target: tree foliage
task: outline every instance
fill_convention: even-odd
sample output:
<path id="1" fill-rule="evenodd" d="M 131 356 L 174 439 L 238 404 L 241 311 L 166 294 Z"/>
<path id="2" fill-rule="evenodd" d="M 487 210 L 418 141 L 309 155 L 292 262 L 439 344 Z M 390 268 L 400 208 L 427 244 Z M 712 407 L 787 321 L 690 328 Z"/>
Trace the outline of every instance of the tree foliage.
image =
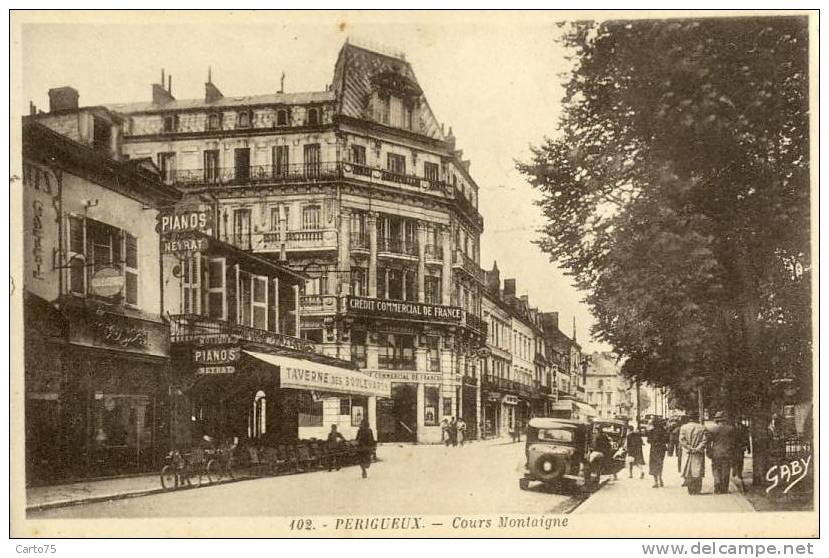
<path id="1" fill-rule="evenodd" d="M 624 371 L 632 377 L 671 388 L 686 405 L 698 385 L 720 406 L 745 409 L 768 400 L 769 379 L 784 372 L 797 375 L 810 386 L 811 363 L 808 30 L 804 17 L 582 22 L 567 25 L 560 40 L 573 52 L 573 67 L 566 80 L 559 134 L 533 150 L 532 158 L 517 167 L 543 196 L 539 203 L 548 221 L 537 244 L 574 277 L 598 321 L 593 333 L 627 358 Z"/>

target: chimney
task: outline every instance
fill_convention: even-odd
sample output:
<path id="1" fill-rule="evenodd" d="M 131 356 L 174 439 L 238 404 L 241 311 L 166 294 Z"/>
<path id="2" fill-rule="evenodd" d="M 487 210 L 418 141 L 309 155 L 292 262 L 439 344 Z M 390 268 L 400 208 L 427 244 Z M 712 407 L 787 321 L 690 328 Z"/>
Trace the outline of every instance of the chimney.
<path id="1" fill-rule="evenodd" d="M 170 91 L 171 85 L 171 75 L 168 81 L 168 89 L 164 88 L 165 74 L 164 69 L 161 70 L 161 79 L 159 84 L 152 84 L 152 101 L 154 105 L 164 105 L 175 100 Z"/>
<path id="2" fill-rule="evenodd" d="M 516 293 L 516 278 L 504 279 L 504 293 L 505 297 L 515 297 Z"/>
<path id="3" fill-rule="evenodd" d="M 219 89 L 212 83 L 212 72 L 210 67 L 208 70 L 208 79 L 205 85 L 205 102 L 209 103 L 213 103 L 218 101 L 222 99 L 223 95 Z"/>
<path id="4" fill-rule="evenodd" d="M 542 320 L 543 328 L 551 331 L 558 329 L 558 325 L 559 317 L 558 312 L 543 312 L 542 315 Z"/>
<path id="5" fill-rule="evenodd" d="M 524 303 L 524 305 L 528 307 L 529 305 L 529 299 L 527 294 L 525 294 L 520 296 L 520 300 Z"/>
<path id="6" fill-rule="evenodd" d="M 76 110 L 79 108 L 79 94 L 77 90 L 68 86 L 50 89 L 48 93 L 49 97 L 49 112 Z"/>
<path id="7" fill-rule="evenodd" d="M 573 335 L 572 337 L 573 341 L 576 341 L 577 337 L 576 332 L 576 319 L 574 315 L 573 318 Z"/>

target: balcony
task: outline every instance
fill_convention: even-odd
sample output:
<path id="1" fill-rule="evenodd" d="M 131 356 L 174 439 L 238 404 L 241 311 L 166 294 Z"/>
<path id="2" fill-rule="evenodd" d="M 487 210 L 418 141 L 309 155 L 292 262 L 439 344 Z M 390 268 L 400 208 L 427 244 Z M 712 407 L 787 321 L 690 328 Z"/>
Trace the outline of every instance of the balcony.
<path id="1" fill-rule="evenodd" d="M 461 270 L 467 274 L 473 279 L 483 285 L 485 281 L 484 273 L 476 262 L 465 254 L 462 250 L 456 249 L 453 254 L 453 267 Z"/>
<path id="2" fill-rule="evenodd" d="M 453 190 L 453 202 L 457 210 L 464 215 L 479 227 L 483 228 L 483 218 L 480 214 L 477 209 L 463 194 L 459 189 L 455 188 Z"/>
<path id="3" fill-rule="evenodd" d="M 378 253 L 383 253 L 386 255 L 410 256 L 416 258 L 418 255 L 418 244 L 416 240 L 406 240 L 395 238 L 382 238 L 378 238 Z"/>
<path id="4" fill-rule="evenodd" d="M 232 323 L 200 315 L 188 314 L 170 315 L 170 335 L 171 343 L 189 343 L 202 341 L 206 338 L 230 338 L 282 349 L 289 349 L 313 353 L 317 352 L 315 344 L 306 340 L 274 332 Z"/>
<path id="5" fill-rule="evenodd" d="M 483 320 L 477 316 L 469 312 L 464 312 L 465 324 L 467 327 L 476 331 L 483 335 L 485 337 L 487 334 L 487 330 L 488 324 Z"/>
<path id="6" fill-rule="evenodd" d="M 398 173 L 385 169 L 375 168 L 360 164 L 344 162 L 341 166 L 343 178 L 352 178 L 377 184 L 383 184 L 391 186 L 403 186 L 407 188 L 437 194 L 447 195 L 451 189 L 449 185 L 438 180 L 428 179 L 415 175 Z"/>
<path id="7" fill-rule="evenodd" d="M 164 182 L 185 190 L 225 186 L 229 187 L 263 183 L 276 184 L 315 181 L 327 181 L 339 178 L 341 174 L 339 164 L 335 162 L 321 163 L 303 163 L 280 166 L 268 165 L 262 165 L 243 167 L 233 167 L 190 169 L 186 169 L 167 171 L 163 176 Z"/>
<path id="8" fill-rule="evenodd" d="M 325 314 L 333 314 L 337 312 L 338 306 L 337 307 L 338 300 L 336 295 L 300 295 L 300 312 L 302 315 Z"/>
<path id="9" fill-rule="evenodd" d="M 430 244 L 426 244 L 424 247 L 425 256 L 426 260 L 437 261 L 439 262 L 443 260 L 443 247 L 439 245 Z"/>
<path id="10" fill-rule="evenodd" d="M 368 252 L 370 248 L 370 242 L 369 237 L 366 233 L 361 235 L 350 235 L 350 247 L 352 251 L 359 251 Z"/>
<path id="11" fill-rule="evenodd" d="M 288 231 L 284 233 L 285 250 L 290 251 L 310 251 L 337 250 L 337 231 L 331 227 L 330 229 L 312 229 L 296 231 Z M 251 233 L 228 236 L 226 241 L 244 250 L 251 250 L 255 252 L 277 252 L 281 250 L 283 240 L 283 233 L 279 231 L 260 233 Z"/>

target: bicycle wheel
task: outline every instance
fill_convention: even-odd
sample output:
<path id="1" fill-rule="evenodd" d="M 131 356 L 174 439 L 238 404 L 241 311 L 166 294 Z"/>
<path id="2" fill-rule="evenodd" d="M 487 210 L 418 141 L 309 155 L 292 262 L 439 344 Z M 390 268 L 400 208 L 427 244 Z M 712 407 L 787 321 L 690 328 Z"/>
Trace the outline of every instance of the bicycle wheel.
<path id="1" fill-rule="evenodd" d="M 217 459 L 210 459 L 207 463 L 205 470 L 205 475 L 207 479 L 207 482 L 211 484 L 217 482 L 221 477 L 221 466 Z"/>
<path id="2" fill-rule="evenodd" d="M 170 465 L 165 465 L 162 469 L 160 475 L 161 484 L 163 489 L 167 490 L 171 490 L 176 488 L 176 472 L 174 467 Z"/>

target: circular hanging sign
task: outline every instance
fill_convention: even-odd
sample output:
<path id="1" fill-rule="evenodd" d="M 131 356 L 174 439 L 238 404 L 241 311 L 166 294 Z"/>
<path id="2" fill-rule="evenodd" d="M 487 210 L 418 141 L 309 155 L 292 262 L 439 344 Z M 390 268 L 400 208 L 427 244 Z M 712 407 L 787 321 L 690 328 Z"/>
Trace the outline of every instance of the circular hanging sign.
<path id="1" fill-rule="evenodd" d="M 92 276 L 90 280 L 90 288 L 94 295 L 107 298 L 115 296 L 121 293 L 124 287 L 125 281 L 124 276 L 119 268 L 113 267 L 105 267 L 96 271 Z"/>

